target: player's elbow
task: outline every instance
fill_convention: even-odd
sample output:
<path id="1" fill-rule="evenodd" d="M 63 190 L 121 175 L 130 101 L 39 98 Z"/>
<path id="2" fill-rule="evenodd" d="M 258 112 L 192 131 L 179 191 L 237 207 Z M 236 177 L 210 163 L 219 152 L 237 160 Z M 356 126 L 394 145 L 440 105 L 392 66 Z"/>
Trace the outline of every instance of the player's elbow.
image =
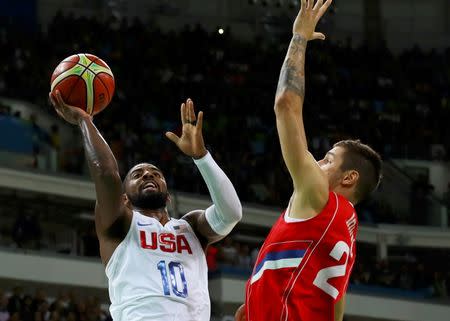
<path id="1" fill-rule="evenodd" d="M 217 210 L 222 213 L 221 214 L 221 215 L 226 223 L 231 224 L 237 224 L 242 218 L 242 206 L 239 200 L 232 203 L 225 207 L 218 207 Z"/>
<path id="2" fill-rule="evenodd" d="M 301 105 L 301 101 L 299 99 L 297 95 L 297 97 L 290 92 L 288 91 L 283 91 L 277 95 L 275 100 L 274 109 L 275 113 L 277 116 L 281 114 L 292 112 L 298 113 L 300 110 Z"/>
<path id="3" fill-rule="evenodd" d="M 240 202 L 236 203 L 233 210 L 233 219 L 237 224 L 242 218 L 242 206 Z"/>

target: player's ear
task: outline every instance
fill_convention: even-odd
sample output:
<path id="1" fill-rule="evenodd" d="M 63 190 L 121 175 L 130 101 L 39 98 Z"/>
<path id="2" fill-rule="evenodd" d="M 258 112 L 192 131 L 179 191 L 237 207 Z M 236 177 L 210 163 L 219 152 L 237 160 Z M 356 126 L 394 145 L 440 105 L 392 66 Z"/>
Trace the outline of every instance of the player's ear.
<path id="1" fill-rule="evenodd" d="M 359 174 L 358 171 L 354 170 L 349 170 L 345 172 L 341 184 L 346 187 L 350 187 L 356 184 L 359 178 Z"/>
<path id="2" fill-rule="evenodd" d="M 128 198 L 125 192 L 124 194 L 123 192 L 122 197 L 123 201 L 126 207 L 130 207 L 130 203 Z"/>

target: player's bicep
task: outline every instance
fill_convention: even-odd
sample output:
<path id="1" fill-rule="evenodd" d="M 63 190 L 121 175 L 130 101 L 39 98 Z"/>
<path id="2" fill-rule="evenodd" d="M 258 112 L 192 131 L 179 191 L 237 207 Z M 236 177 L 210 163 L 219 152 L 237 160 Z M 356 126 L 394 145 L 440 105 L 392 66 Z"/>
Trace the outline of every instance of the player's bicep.
<path id="1" fill-rule="evenodd" d="M 99 176 L 94 178 L 96 194 L 95 220 L 97 233 L 104 233 L 124 212 L 124 204 L 121 181 L 119 174 L 115 174 Z"/>
<path id="2" fill-rule="evenodd" d="M 209 223 L 206 218 L 206 211 L 202 210 L 195 210 L 197 211 L 192 211 L 183 216 L 183 219 L 187 221 L 190 224 L 197 236 L 203 244 L 201 244 L 205 246 L 219 241 L 226 236 L 224 235 L 220 235 L 214 231 Z"/>

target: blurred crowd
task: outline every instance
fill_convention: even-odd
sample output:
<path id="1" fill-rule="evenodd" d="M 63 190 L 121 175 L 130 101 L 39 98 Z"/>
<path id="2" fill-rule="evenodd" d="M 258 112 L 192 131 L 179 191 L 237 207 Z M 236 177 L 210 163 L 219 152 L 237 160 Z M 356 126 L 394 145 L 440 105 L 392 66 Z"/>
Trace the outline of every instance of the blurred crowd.
<path id="1" fill-rule="evenodd" d="M 85 296 L 78 296 L 71 292 L 62 292 L 55 298 L 49 298 L 43 289 L 37 289 L 33 295 L 24 292 L 22 287 L 18 286 L 13 288 L 11 293 L 7 293 L 0 288 L 0 321 L 112 321 L 108 312 L 103 310 L 99 299 L 95 297 Z"/>
<path id="2" fill-rule="evenodd" d="M 375 289 L 396 290 L 399 295 L 407 296 L 413 294 L 426 298 L 448 298 L 450 294 L 450 251 L 446 250 L 441 251 L 430 249 L 420 252 L 410 248 L 397 249 L 387 260 L 377 260 L 374 248 L 368 248 L 362 243 L 358 243 L 358 259 L 351 276 L 350 284 L 365 288 L 369 292 Z M 8 242 L 2 241 L 0 245 L 14 248 L 20 251 L 36 250 L 48 253 L 54 253 L 88 257 L 99 259 L 99 245 L 93 224 L 88 224 L 77 230 L 75 234 L 68 230 L 62 233 L 76 236 L 77 240 L 64 245 L 59 243 L 57 247 L 49 246 L 48 240 L 44 240 L 43 234 L 49 234 L 49 231 L 45 232 L 36 215 L 27 212 L 23 214 L 19 214 L 13 226 L 12 234 Z M 225 238 L 221 241 L 207 247 L 206 258 L 209 272 L 211 277 L 223 274 L 233 275 L 240 278 L 246 278 L 251 274 L 256 261 L 261 243 L 256 241 L 246 242 L 233 235 Z M 265 236 L 261 235 L 261 239 Z"/>
<path id="3" fill-rule="evenodd" d="M 448 300 L 450 293 L 450 273 L 447 264 L 440 266 L 435 265 L 428 262 L 426 263 L 414 257 L 406 257 L 399 261 L 392 260 L 376 260 L 372 262 L 362 254 L 361 254 L 352 273 L 350 281 L 351 284 L 375 287 L 386 290 L 391 289 L 402 290 L 395 292 L 406 296 L 414 294 L 424 298 L 434 297 Z"/>
<path id="4" fill-rule="evenodd" d="M 242 200 L 279 206 L 287 202 L 291 189 L 283 163 L 277 138 L 273 110 L 274 94 L 279 72 L 290 38 L 289 34 L 276 38 L 257 38 L 250 42 L 241 41 L 229 28 L 223 34 L 206 32 L 201 26 L 187 26 L 179 32 L 164 32 L 156 25 L 134 21 L 112 19 L 101 21 L 91 18 L 79 18 L 58 13 L 48 27 L 48 31 L 27 30 L 7 19 L 0 21 L 0 95 L 32 101 L 54 115 L 47 101 L 50 76 L 57 64 L 66 57 L 78 52 L 90 52 L 102 58 L 110 65 L 116 77 L 116 94 L 110 107 L 96 117 L 95 121 L 109 143 L 118 161 L 123 175 L 135 162 L 151 161 L 162 168 L 171 188 L 192 192 L 207 192 L 192 163 L 163 137 L 166 130 L 180 131 L 179 104 L 188 97 L 192 97 L 198 109 L 205 112 L 204 134 L 208 148 L 236 186 Z M 375 147 L 385 158 L 398 157 L 429 159 L 449 159 L 450 129 L 445 123 L 450 117 L 449 83 L 450 67 L 450 50 L 440 53 L 434 51 L 424 52 L 418 46 L 394 56 L 387 48 L 352 47 L 350 38 L 347 43 L 319 42 L 310 44 L 307 54 L 307 91 L 304 115 L 310 151 L 319 158 L 340 138 L 358 137 Z M 83 173 L 83 153 L 80 145 L 60 146 L 57 139 L 53 143 L 61 152 L 61 168 L 68 172 Z"/>
<path id="5" fill-rule="evenodd" d="M 102 21 L 91 18 L 79 18 L 58 13 L 44 33 L 38 28 L 30 30 L 7 19 L 0 19 L 0 95 L 32 102 L 42 107 L 42 112 L 56 115 L 48 104 L 49 81 L 54 68 L 66 57 L 79 52 L 92 53 L 105 60 L 115 74 L 116 94 L 110 106 L 95 118 L 95 122 L 113 150 L 123 174 L 138 161 L 153 162 L 164 171 L 169 189 L 206 194 L 207 190 L 192 161 L 183 156 L 163 135 L 168 129 L 180 133 L 179 106 L 188 96 L 193 99 L 197 109 L 205 112 L 204 134 L 207 147 L 234 184 L 242 201 L 281 207 L 286 205 L 292 189 L 280 152 L 273 113 L 273 102 L 279 72 L 290 38 L 289 34 L 275 40 L 259 38 L 244 43 L 229 28 L 222 34 L 206 32 L 200 25 L 188 26 L 178 32 L 164 32 L 155 24 L 113 19 Z M 395 55 L 386 48 L 353 47 L 350 39 L 344 43 L 323 42 L 310 43 L 307 54 L 307 90 L 304 113 L 309 149 L 319 159 L 337 140 L 357 137 L 370 144 L 387 159 L 393 157 L 441 160 L 450 160 L 450 127 L 446 125 L 450 117 L 450 49 L 440 53 L 433 51 L 426 52 L 416 47 Z M 413 291 L 427 289 L 430 296 L 447 297 L 450 284 L 448 269 L 442 271 L 418 260 L 396 264 L 386 261 L 363 260 L 354 268 L 352 283 Z M 96 301 L 64 297 L 49 303 L 41 292 L 29 297 L 18 292 L 7 298 L 0 290 L 0 321 L 13 320 L 108 320 Z M 39 127 L 39 113 L 27 121 L 36 128 L 37 139 L 33 152 L 39 156 L 43 142 L 58 153 L 58 168 L 72 174 L 87 174 L 78 132 L 74 130 L 72 143 L 67 146 L 61 144 L 60 129 L 57 125 L 45 131 Z M 256 259 L 259 248 L 227 238 L 218 244 L 208 248 L 207 260 L 211 273 L 225 271 L 249 275 Z M 40 249 L 41 228 L 35 216 L 19 215 L 11 231 L 11 237 L 16 247 Z M 426 200 L 433 187 L 419 179 L 412 187 L 411 198 L 413 224 L 423 224 Z M 367 204 L 361 212 L 362 220 L 392 222 L 395 218 L 383 204 Z M 98 257 L 98 246 L 94 229 L 81 232 L 82 255 Z M 20 113 L 11 113 L 7 106 L 0 106 L 0 115 L 21 118 Z M 444 198 L 450 210 L 450 187 Z"/>
<path id="6" fill-rule="evenodd" d="M 358 259 L 351 275 L 350 284 L 355 285 L 361 285 L 370 292 L 375 289 L 381 289 L 388 293 L 392 289 L 391 294 L 398 294 L 402 296 L 414 295 L 426 298 L 435 298 L 448 299 L 450 294 L 450 252 L 444 251 L 427 255 L 422 253 L 413 254 L 407 249 L 403 249 L 404 255 L 391 257 L 385 260 L 377 259 L 374 251 L 361 249 L 358 253 Z M 249 276 L 257 259 L 259 247 L 234 240 L 233 238 L 227 237 L 219 243 L 208 248 L 207 253 L 208 269 L 213 277 L 215 272 Z"/>

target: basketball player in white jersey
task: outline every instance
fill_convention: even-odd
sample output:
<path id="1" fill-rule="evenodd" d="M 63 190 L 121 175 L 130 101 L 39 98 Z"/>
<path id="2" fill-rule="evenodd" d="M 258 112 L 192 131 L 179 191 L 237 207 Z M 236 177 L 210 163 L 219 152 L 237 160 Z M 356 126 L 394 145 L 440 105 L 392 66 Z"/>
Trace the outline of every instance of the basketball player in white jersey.
<path id="1" fill-rule="evenodd" d="M 50 95 L 50 99 L 58 114 L 67 121 L 80 127 L 87 160 L 96 190 L 95 226 L 100 245 L 101 260 L 106 267 L 106 274 L 109 280 L 109 291 L 111 302 L 110 310 L 114 321 L 210 321 L 210 303 L 207 282 L 207 268 L 205 254 L 206 245 L 221 239 L 229 233 L 242 216 L 241 204 L 231 182 L 214 161 L 205 147 L 202 135 L 203 112 L 196 117 L 192 100 L 188 99 L 181 107 L 182 134 L 181 138 L 170 132 L 166 133 L 167 138 L 174 142 L 184 154 L 193 158 L 206 183 L 214 204 L 205 210 L 197 210 L 189 212 L 180 219 L 170 218 L 166 205 L 170 198 L 163 173 L 156 166 L 146 163 L 138 164 L 131 169 L 122 183 L 116 161 L 108 145 L 92 122 L 92 117 L 79 108 L 66 105 L 57 91 L 56 97 Z"/>

